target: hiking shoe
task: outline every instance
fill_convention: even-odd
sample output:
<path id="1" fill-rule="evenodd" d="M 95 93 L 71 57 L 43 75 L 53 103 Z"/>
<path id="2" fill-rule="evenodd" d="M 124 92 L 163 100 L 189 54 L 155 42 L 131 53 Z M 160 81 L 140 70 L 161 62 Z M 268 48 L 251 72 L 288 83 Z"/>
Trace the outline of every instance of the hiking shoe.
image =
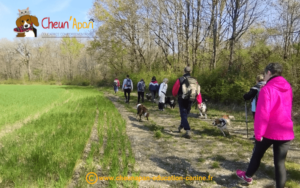
<path id="1" fill-rule="evenodd" d="M 184 127 L 179 126 L 178 129 L 179 134 L 183 128 Z"/>
<path id="2" fill-rule="evenodd" d="M 238 170 L 237 169 L 236 174 L 239 178 L 243 180 L 249 184 L 252 184 L 253 179 L 251 178 L 247 178 L 244 171 Z"/>
<path id="3" fill-rule="evenodd" d="M 182 137 L 189 139 L 191 139 L 191 136 L 190 135 L 186 133 L 186 135 L 185 133 Z"/>
<path id="4" fill-rule="evenodd" d="M 187 129 L 186 134 L 185 133 L 182 137 L 189 139 L 191 138 L 191 133 L 189 129 L 188 131 Z"/>

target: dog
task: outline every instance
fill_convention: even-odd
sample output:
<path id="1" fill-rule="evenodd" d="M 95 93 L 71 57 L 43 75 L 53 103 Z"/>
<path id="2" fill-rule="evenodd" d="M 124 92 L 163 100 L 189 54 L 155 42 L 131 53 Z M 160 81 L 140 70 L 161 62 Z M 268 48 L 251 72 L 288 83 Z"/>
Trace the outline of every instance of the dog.
<path id="1" fill-rule="evenodd" d="M 16 27 L 14 30 L 14 31 L 18 33 L 17 36 L 18 37 L 37 37 L 37 31 L 35 27 L 32 25 L 39 26 L 38 18 L 34 16 L 28 15 L 24 15 L 20 17 L 16 20 L 17 29 Z"/>
<path id="2" fill-rule="evenodd" d="M 146 107 L 141 104 L 137 104 L 137 115 L 136 119 L 139 115 L 140 119 L 138 120 L 141 121 L 141 116 L 144 115 L 147 119 L 148 122 L 149 115 L 150 115 Z"/>
<path id="3" fill-rule="evenodd" d="M 165 108 L 167 105 L 168 104 L 171 106 L 169 107 L 174 109 L 176 105 L 176 102 L 174 97 L 166 97 L 165 100 Z"/>
<path id="4" fill-rule="evenodd" d="M 205 102 L 202 102 L 200 108 L 198 108 L 199 112 L 199 114 L 202 118 L 203 116 L 204 113 L 205 119 L 207 119 L 207 107 Z"/>
<path id="5" fill-rule="evenodd" d="M 226 136 L 224 132 L 225 129 L 227 129 L 227 126 L 230 126 L 230 120 L 228 116 L 229 115 L 225 115 L 221 118 L 217 119 L 215 119 L 212 124 L 213 125 L 220 129 L 224 136 Z M 229 135 L 229 132 L 228 133 Z"/>
<path id="6" fill-rule="evenodd" d="M 146 97 L 149 102 L 152 98 L 152 97 L 151 93 L 146 93 Z"/>

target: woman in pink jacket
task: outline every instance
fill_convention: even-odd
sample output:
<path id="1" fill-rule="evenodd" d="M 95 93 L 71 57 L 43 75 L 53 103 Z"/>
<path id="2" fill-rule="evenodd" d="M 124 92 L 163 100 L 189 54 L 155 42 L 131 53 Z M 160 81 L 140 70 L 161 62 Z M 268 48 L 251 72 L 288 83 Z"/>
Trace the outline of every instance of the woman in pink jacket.
<path id="1" fill-rule="evenodd" d="M 266 85 L 260 90 L 256 111 L 255 120 L 254 122 L 255 138 L 256 139 L 251 160 L 246 172 L 239 170 L 236 173 L 238 177 L 250 184 L 252 183 L 252 177 L 259 167 L 261 159 L 268 148 L 273 144 L 273 151 L 275 171 L 276 188 L 284 188 L 286 180 L 286 176 L 285 161 L 289 147 L 290 141 L 294 139 L 292 116 L 292 101 L 293 95 L 291 86 L 286 79 L 281 76 L 282 72 L 282 66 L 278 63 L 270 63 L 264 70 L 265 81 L 267 81 Z"/>

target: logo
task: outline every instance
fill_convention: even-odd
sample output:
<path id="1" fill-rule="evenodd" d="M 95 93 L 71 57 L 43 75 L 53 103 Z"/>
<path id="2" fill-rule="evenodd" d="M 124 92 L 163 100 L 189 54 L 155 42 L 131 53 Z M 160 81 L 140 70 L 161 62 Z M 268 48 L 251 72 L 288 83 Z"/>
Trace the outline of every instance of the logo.
<path id="1" fill-rule="evenodd" d="M 50 21 L 50 17 L 45 17 L 44 19 L 43 17 L 41 24 L 44 29 L 61 29 L 68 28 L 69 30 L 69 23 L 68 21 L 62 22 L 54 22 Z M 91 25 L 91 28 L 94 28 L 93 24 L 94 20 L 95 19 L 91 19 L 90 18 L 89 23 L 85 22 L 77 22 L 75 17 L 73 19 L 72 29 L 76 28 L 79 33 L 80 28 L 81 29 L 89 29 Z M 72 20 L 72 16 L 70 16 L 69 21 L 71 21 Z"/>
<path id="2" fill-rule="evenodd" d="M 16 21 L 16 24 L 17 28 L 14 28 L 14 32 L 18 33 L 17 34 L 16 37 L 37 37 L 37 29 L 33 26 L 39 26 L 38 18 L 36 16 L 30 15 L 29 6 L 27 9 L 19 10 L 18 9 L 19 13 L 18 17 L 19 16 Z"/>
<path id="3" fill-rule="evenodd" d="M 86 179 L 87 183 L 91 184 L 95 184 L 98 180 L 98 178 L 97 174 L 93 172 L 89 172 L 86 176 Z"/>

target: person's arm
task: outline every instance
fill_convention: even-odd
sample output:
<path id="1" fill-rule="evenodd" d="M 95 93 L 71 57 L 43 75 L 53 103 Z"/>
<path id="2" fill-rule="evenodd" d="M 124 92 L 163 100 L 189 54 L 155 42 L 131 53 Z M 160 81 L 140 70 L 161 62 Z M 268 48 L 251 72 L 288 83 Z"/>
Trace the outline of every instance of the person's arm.
<path id="1" fill-rule="evenodd" d="M 175 98 L 177 96 L 180 86 L 180 82 L 178 78 L 174 85 L 172 89 L 172 94 Z"/>
<path id="2" fill-rule="evenodd" d="M 122 86 L 122 90 L 124 90 L 125 80 L 124 78 Z"/>
<path id="3" fill-rule="evenodd" d="M 132 86 L 131 91 L 133 91 L 133 83 L 131 79 L 131 84 Z"/>
<path id="4" fill-rule="evenodd" d="M 200 92 L 197 96 L 196 101 L 197 99 L 198 107 L 202 102 L 202 97 Z"/>
<path id="5" fill-rule="evenodd" d="M 245 94 L 244 94 L 243 98 L 246 100 L 249 100 L 255 97 L 257 93 L 257 90 L 251 88 L 249 92 Z"/>
<path id="6" fill-rule="evenodd" d="M 255 133 L 255 138 L 257 141 L 261 141 L 264 135 L 267 128 L 271 111 L 271 107 L 269 91 L 265 88 L 262 88 L 262 89 L 259 94 L 256 110 L 255 115 L 254 127 Z"/>

